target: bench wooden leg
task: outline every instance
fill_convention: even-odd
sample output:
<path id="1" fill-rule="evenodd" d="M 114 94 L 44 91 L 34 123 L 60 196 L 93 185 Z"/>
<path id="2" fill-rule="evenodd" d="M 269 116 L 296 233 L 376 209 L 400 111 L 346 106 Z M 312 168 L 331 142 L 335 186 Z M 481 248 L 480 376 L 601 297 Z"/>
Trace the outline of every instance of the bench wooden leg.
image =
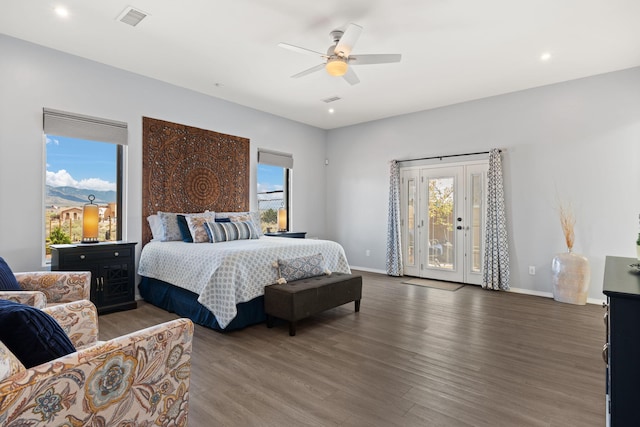
<path id="1" fill-rule="evenodd" d="M 289 323 L 289 335 L 291 336 L 295 336 L 296 334 L 296 322 L 292 321 L 290 322 Z"/>
<path id="2" fill-rule="evenodd" d="M 355 300 L 355 312 L 359 312 L 360 310 L 360 301 L 362 300 Z"/>

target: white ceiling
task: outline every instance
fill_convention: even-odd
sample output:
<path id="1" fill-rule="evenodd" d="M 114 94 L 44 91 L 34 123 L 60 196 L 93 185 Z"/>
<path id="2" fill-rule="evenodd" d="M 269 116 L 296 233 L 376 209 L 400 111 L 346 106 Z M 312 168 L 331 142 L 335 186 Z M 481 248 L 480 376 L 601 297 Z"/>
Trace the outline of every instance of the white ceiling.
<path id="1" fill-rule="evenodd" d="M 330 129 L 611 71 L 640 66 L 640 0 L 329 0 L 315 1 L 293 0 L 90 0 L 2 0 L 0 7 L 0 33 L 16 37 L 324 129 Z M 339 77 L 332 77 L 322 71 L 294 80 L 290 76 L 320 63 L 322 60 L 277 47 L 280 41 L 322 52 L 332 44 L 329 32 L 353 22 L 365 27 L 352 54 L 402 53 L 402 63 L 354 66 L 361 83 L 351 86 Z M 128 5 L 150 14 L 135 28 L 115 20 Z M 67 6 L 70 15 L 63 19 L 54 13 L 55 6 Z M 321 100 L 336 96 L 343 99 L 329 104 Z M 544 63 L 539 58 L 546 51 L 553 57 Z M 336 110 L 328 114 L 329 105 Z"/>

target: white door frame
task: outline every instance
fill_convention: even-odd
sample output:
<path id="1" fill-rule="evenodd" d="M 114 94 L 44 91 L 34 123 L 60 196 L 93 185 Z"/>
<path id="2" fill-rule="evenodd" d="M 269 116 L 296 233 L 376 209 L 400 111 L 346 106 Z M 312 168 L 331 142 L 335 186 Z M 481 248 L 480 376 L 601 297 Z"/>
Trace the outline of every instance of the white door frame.
<path id="1" fill-rule="evenodd" d="M 482 284 L 482 258 L 484 251 L 484 226 L 486 214 L 486 173 L 488 169 L 488 160 L 473 160 L 475 161 L 404 167 L 400 168 L 401 182 L 401 227 L 404 271 L 405 275 L 472 284 Z M 453 229 L 444 236 L 430 236 L 428 220 L 428 196 L 429 180 L 444 177 L 454 177 L 454 199 Z M 410 198 L 411 183 L 416 183 L 417 204 L 414 199 L 413 213 L 409 212 L 407 204 Z M 435 253 L 446 260 L 444 264 L 434 257 Z M 436 243 L 437 247 L 429 247 L 431 241 Z M 410 230 L 410 224 L 415 228 Z M 408 247 L 413 243 L 413 248 Z"/>

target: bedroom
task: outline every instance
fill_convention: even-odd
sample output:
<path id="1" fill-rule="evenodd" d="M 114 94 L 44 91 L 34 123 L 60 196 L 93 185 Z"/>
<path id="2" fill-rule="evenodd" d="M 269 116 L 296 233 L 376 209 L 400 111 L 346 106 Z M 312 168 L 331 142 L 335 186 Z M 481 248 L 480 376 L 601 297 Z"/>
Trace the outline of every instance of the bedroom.
<path id="1" fill-rule="evenodd" d="M 0 120 L 0 193 L 5 207 L 0 214 L 0 254 L 18 271 L 42 268 L 42 232 L 36 224 L 41 224 L 43 180 L 43 152 L 41 140 L 42 107 L 49 107 L 124 121 L 130 124 L 126 195 L 127 237 L 135 242 L 141 235 L 141 157 L 142 115 L 250 138 L 253 166 L 258 146 L 294 154 L 295 163 L 292 227 L 307 231 L 307 235 L 335 240 L 344 245 L 351 267 L 383 273 L 385 262 L 388 176 L 388 160 L 433 154 L 454 154 L 499 147 L 505 150 L 504 162 L 511 235 L 513 287 L 532 294 L 550 296 L 550 260 L 564 245 L 554 206 L 556 186 L 561 194 L 570 196 L 577 208 L 576 249 L 591 259 L 592 277 L 589 299 L 601 301 L 605 255 L 634 256 L 640 185 L 640 98 L 640 63 L 632 68 L 336 129 L 325 130 L 98 63 L 4 35 L 0 37 L 0 92 L 2 96 Z M 535 277 L 528 274 L 530 264 L 538 268 Z M 255 182 L 255 168 L 251 168 L 251 182 Z M 366 213 L 353 215 L 366 205 Z M 250 200 L 257 198 L 253 187 Z"/>

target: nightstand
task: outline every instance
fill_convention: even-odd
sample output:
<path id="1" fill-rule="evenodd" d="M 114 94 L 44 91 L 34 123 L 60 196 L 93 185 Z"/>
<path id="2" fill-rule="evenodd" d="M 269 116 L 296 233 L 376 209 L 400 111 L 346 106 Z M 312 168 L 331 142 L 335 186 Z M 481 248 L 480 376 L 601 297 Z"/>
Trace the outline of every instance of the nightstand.
<path id="1" fill-rule="evenodd" d="M 296 238 L 300 238 L 304 239 L 306 235 L 306 232 L 301 232 L 286 231 L 282 232 L 268 232 L 263 234 L 267 236 L 278 237 Z"/>
<path id="2" fill-rule="evenodd" d="M 51 271 L 91 271 L 91 301 L 96 305 L 99 315 L 115 311 L 133 309 L 137 307 L 135 299 L 135 248 L 136 242 L 111 241 L 92 244 L 69 244 L 51 245 L 51 252 L 52 256 Z"/>

